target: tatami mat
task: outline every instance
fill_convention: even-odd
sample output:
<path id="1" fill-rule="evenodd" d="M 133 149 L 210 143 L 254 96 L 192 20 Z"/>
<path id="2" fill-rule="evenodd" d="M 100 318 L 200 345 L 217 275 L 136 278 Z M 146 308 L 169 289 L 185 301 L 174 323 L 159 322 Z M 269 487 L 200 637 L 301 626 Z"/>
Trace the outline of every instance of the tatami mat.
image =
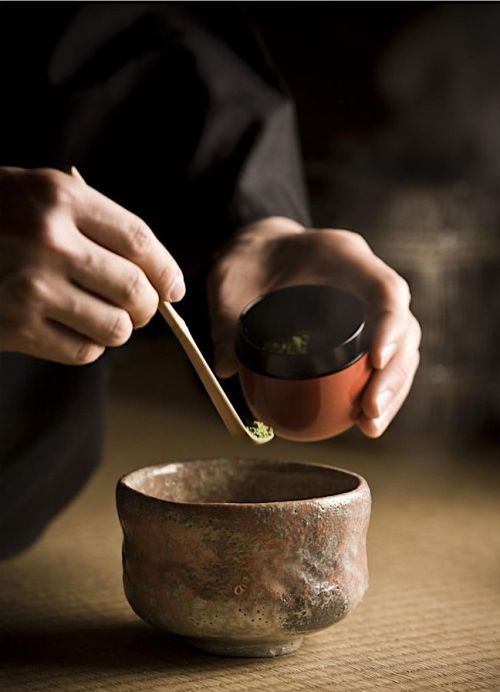
<path id="1" fill-rule="evenodd" d="M 82 494 L 54 523 L 35 547 L 18 558 L 0 564 L 0 691 L 40 690 L 137 692 L 141 690 L 244 692 L 268 690 L 274 692 L 319 690 L 360 691 L 500 691 L 500 473 L 492 452 L 450 452 L 413 440 L 405 442 L 394 435 L 377 442 L 360 440 L 356 435 L 322 444 L 300 445 L 278 441 L 258 450 L 230 440 L 176 350 L 157 344 L 134 348 L 116 364 L 117 378 L 112 388 L 105 463 Z M 321 633 L 309 637 L 297 653 L 277 659 L 252 660 L 219 658 L 204 654 L 143 624 L 130 610 L 121 588 L 120 533 L 114 507 L 114 484 L 119 476 L 132 468 L 172 458 L 206 457 L 219 455 L 275 457 L 308 460 L 350 468 L 364 474 L 373 490 L 373 514 L 369 537 L 371 586 L 363 603 L 348 619 Z"/>

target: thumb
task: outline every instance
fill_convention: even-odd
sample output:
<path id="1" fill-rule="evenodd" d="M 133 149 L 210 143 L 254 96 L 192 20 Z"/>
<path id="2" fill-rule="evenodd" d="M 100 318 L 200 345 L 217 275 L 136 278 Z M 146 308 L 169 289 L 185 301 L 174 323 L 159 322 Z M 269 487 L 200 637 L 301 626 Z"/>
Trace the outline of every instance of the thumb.
<path id="1" fill-rule="evenodd" d="M 239 310 L 231 293 L 229 300 L 224 298 L 224 287 L 226 283 L 223 275 L 221 276 L 219 271 L 215 270 L 209 276 L 207 287 L 207 292 L 213 348 L 214 369 L 217 376 L 221 378 L 228 378 L 236 374 L 238 368 L 235 350 L 235 341 L 239 314 Z"/>
<path id="2" fill-rule="evenodd" d="M 234 375 L 237 371 L 237 361 L 235 351 L 235 341 L 237 325 L 237 317 L 230 311 L 226 309 L 221 309 L 220 304 L 216 310 L 212 304 L 211 314 L 213 350 L 214 358 L 214 369 L 217 375 L 221 378 L 228 378 Z"/>
<path id="3" fill-rule="evenodd" d="M 218 377 L 223 378 L 228 378 L 237 373 L 237 362 L 235 352 L 233 339 L 222 339 L 214 342 L 214 369 Z"/>

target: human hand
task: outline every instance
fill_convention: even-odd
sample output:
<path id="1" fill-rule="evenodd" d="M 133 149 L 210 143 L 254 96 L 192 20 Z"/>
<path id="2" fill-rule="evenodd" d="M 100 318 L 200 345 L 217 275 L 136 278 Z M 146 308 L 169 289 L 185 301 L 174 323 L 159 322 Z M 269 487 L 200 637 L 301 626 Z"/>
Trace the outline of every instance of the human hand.
<path id="1" fill-rule="evenodd" d="M 216 372 L 222 378 L 235 374 L 237 367 L 234 346 L 237 322 L 242 309 L 257 296 L 281 287 L 300 284 L 329 284 L 356 294 L 366 304 L 373 331 L 370 358 L 374 371 L 362 396 L 362 412 L 356 424 L 367 437 L 379 437 L 387 428 L 408 395 L 419 362 L 420 326 L 410 311 L 410 290 L 405 280 L 373 253 L 364 239 L 358 234 L 343 230 L 307 230 L 291 220 L 277 217 L 260 221 L 245 228 L 233 238 L 216 261 L 209 276 L 208 289 Z"/>
<path id="2" fill-rule="evenodd" d="M 108 346 L 120 346 L 128 340 L 134 328 L 144 326 L 156 312 L 159 299 L 174 301 L 182 299 L 185 289 L 181 271 L 173 258 L 141 219 L 70 175 L 51 169 L 0 168 L 0 351 L 13 351 L 68 364 L 85 364 L 95 361 Z"/>

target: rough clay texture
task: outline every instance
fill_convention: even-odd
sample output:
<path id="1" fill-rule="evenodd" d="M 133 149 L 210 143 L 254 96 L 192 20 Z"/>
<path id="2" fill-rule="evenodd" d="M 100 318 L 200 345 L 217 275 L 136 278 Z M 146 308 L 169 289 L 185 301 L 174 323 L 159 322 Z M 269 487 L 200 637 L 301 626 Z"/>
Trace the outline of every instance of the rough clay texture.
<path id="1" fill-rule="evenodd" d="M 500 475 L 497 448 L 443 448 L 430 441 L 409 436 L 399 437 L 394 427 L 375 443 L 356 434 L 319 444 L 300 445 L 275 439 L 271 447 L 253 448 L 228 436 L 176 345 L 158 339 L 116 359 L 115 366 L 121 381 L 114 380 L 108 418 L 106 454 L 102 466 L 77 500 L 55 520 L 38 543 L 23 555 L 0 564 L 0 690 L 6 692 L 301 692 L 499 692 L 500 688 Z M 122 591 L 121 533 L 113 495 L 117 479 L 131 469 L 172 459 L 214 456 L 246 456 L 251 455 L 308 461 L 351 469 L 365 476 L 374 495 L 368 540 L 370 587 L 358 609 L 335 625 L 305 637 L 302 646 L 288 657 L 236 659 L 210 655 L 187 644 L 185 640 L 147 625 L 133 613 Z"/>
<path id="2" fill-rule="evenodd" d="M 356 476 L 325 467 L 305 467 L 284 462 L 242 459 L 223 459 L 175 464 L 130 476 L 118 486 L 118 503 L 124 534 L 124 582 L 126 595 L 135 612 L 149 622 L 171 632 L 192 638 L 213 648 L 217 641 L 228 654 L 232 642 L 241 656 L 241 643 L 246 641 L 249 655 L 253 644 L 260 655 L 271 655 L 275 645 L 327 627 L 341 619 L 359 603 L 367 587 L 366 535 L 370 511 L 370 494 L 366 482 Z M 227 499 L 228 504 L 192 504 L 198 494 L 203 498 Z M 320 488 L 337 494 L 316 499 Z M 189 496 L 189 504 L 169 501 Z"/>

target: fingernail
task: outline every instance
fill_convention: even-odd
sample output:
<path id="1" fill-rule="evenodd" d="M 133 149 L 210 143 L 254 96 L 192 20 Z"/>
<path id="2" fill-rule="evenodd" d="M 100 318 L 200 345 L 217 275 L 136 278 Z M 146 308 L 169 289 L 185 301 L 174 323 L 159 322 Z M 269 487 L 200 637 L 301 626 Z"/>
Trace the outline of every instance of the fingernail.
<path id="1" fill-rule="evenodd" d="M 391 343 L 385 346 L 382 350 L 381 354 L 381 358 L 380 369 L 384 368 L 396 352 L 397 345 L 395 342 L 391 342 Z"/>
<path id="2" fill-rule="evenodd" d="M 377 410 L 377 415 L 374 420 L 379 419 L 383 414 L 388 405 L 392 399 L 394 395 L 393 391 L 388 389 L 379 394 L 375 401 L 375 405 Z"/>
<path id="3" fill-rule="evenodd" d="M 179 274 L 172 285 L 169 292 L 169 301 L 174 302 L 180 301 L 184 297 L 186 290 L 184 280 L 182 274 Z"/>

